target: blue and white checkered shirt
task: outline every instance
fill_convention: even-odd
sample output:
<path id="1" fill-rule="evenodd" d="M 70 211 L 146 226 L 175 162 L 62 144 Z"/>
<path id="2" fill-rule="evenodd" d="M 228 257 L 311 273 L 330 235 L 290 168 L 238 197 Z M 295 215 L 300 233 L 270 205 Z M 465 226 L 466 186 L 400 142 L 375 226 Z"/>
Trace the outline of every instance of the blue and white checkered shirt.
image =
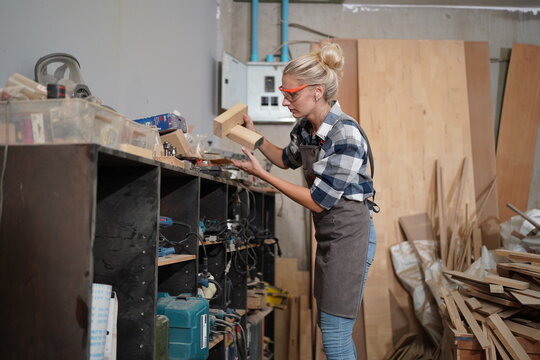
<path id="1" fill-rule="evenodd" d="M 367 143 L 361 134 L 357 122 L 342 111 L 337 100 L 332 106 L 330 111 L 314 136 L 310 134 L 312 124 L 305 118 L 300 119 L 291 131 L 291 141 L 288 146 L 283 149 L 282 158 L 285 165 L 294 169 L 302 166 L 302 157 L 299 149 L 299 145 L 322 145 L 317 161 L 312 165 L 316 177 L 310 190 L 313 200 L 323 208 L 329 209 L 335 205 L 341 197 L 357 201 L 362 201 L 373 196 L 373 182 L 367 171 L 368 162 Z"/>

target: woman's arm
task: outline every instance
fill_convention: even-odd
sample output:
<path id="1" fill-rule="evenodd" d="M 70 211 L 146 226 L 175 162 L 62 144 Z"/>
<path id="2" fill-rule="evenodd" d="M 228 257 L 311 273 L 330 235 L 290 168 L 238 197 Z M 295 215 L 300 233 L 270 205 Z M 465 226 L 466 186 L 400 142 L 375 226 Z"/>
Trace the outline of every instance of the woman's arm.
<path id="1" fill-rule="evenodd" d="M 243 161 L 233 160 L 234 165 L 247 172 L 258 177 L 272 185 L 289 198 L 312 211 L 318 213 L 323 211 L 324 209 L 314 201 L 308 188 L 288 182 L 273 175 L 263 169 L 258 161 L 250 152 L 243 148 L 241 149 L 248 157 L 248 161 Z"/>
<path id="2" fill-rule="evenodd" d="M 262 145 L 258 149 L 263 153 L 265 157 L 269 160 L 275 165 L 283 169 L 289 168 L 283 163 L 282 157 L 283 149 L 275 145 L 270 142 L 265 138 Z M 255 127 L 251 118 L 247 114 L 243 116 L 244 123 L 244 127 L 255 132 L 257 132 Z"/>

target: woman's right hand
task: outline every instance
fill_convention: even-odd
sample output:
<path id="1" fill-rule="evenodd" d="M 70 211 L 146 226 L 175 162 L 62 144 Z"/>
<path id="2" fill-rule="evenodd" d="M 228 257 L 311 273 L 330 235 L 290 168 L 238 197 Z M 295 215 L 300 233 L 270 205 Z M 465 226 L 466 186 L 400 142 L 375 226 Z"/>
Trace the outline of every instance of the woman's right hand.
<path id="1" fill-rule="evenodd" d="M 243 116 L 244 123 L 243 126 L 248 129 L 252 131 L 257 132 L 252 119 L 251 119 L 249 115 L 245 114 Z"/>

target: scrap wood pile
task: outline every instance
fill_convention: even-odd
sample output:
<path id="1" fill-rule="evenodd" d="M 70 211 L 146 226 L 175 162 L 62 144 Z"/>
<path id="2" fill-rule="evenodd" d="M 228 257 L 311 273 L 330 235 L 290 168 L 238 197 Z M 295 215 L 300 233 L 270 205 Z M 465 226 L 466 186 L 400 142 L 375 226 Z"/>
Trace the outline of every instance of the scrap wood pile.
<path id="1" fill-rule="evenodd" d="M 481 234 L 476 222 L 475 213 L 469 214 L 466 204 L 461 204 L 462 184 L 457 180 L 446 197 L 442 181 L 442 167 L 437 163 L 437 198 L 432 215 L 434 227 L 428 214 L 419 214 L 400 218 L 399 223 L 407 241 L 394 246 L 390 249 L 395 272 L 402 284 L 411 295 L 416 316 L 431 343 L 426 345 L 424 336 L 409 336 L 395 346 L 383 359 L 445 359 L 464 358 L 463 353 L 468 351 L 483 359 L 540 359 L 540 255 L 498 249 L 494 252 L 507 260 L 497 264 L 482 243 Z M 464 161 L 458 179 L 462 179 L 466 170 L 466 161 Z M 485 194 L 487 198 L 493 188 L 494 180 Z M 513 210 L 526 219 L 524 214 L 510 205 Z M 481 199 L 478 203 L 479 209 L 484 205 Z M 485 270 L 493 272 L 484 276 Z M 483 275 L 475 277 L 472 273 Z"/>
<path id="2" fill-rule="evenodd" d="M 489 274 L 482 278 L 455 271 L 446 271 L 444 273 L 460 283 L 459 289 L 448 292 L 441 288 L 442 297 L 444 301 L 441 307 L 441 312 L 445 318 L 452 326 L 452 331 L 455 337 L 467 334 L 472 334 L 474 339 L 485 352 L 485 359 L 540 359 L 540 255 L 520 252 L 514 252 L 500 249 L 495 251 L 497 255 L 504 256 L 509 262 L 497 263 L 497 274 Z"/>

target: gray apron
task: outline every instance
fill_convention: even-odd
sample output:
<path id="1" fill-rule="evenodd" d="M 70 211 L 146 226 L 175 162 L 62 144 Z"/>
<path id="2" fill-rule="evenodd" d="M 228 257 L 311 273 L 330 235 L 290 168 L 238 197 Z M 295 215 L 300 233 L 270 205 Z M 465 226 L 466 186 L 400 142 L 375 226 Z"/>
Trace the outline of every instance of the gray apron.
<path id="1" fill-rule="evenodd" d="M 367 255 L 370 223 L 370 217 L 369 210 L 365 202 L 353 201 L 342 197 L 335 206 L 320 213 L 313 213 L 317 244 L 315 266 L 314 294 L 317 302 L 318 309 L 333 315 L 348 318 L 356 318 L 362 295 L 362 286 Z M 304 175 L 310 188 L 313 184 L 315 177 L 313 170 L 313 163 L 317 161 L 321 146 L 311 145 L 300 145 Z"/>

